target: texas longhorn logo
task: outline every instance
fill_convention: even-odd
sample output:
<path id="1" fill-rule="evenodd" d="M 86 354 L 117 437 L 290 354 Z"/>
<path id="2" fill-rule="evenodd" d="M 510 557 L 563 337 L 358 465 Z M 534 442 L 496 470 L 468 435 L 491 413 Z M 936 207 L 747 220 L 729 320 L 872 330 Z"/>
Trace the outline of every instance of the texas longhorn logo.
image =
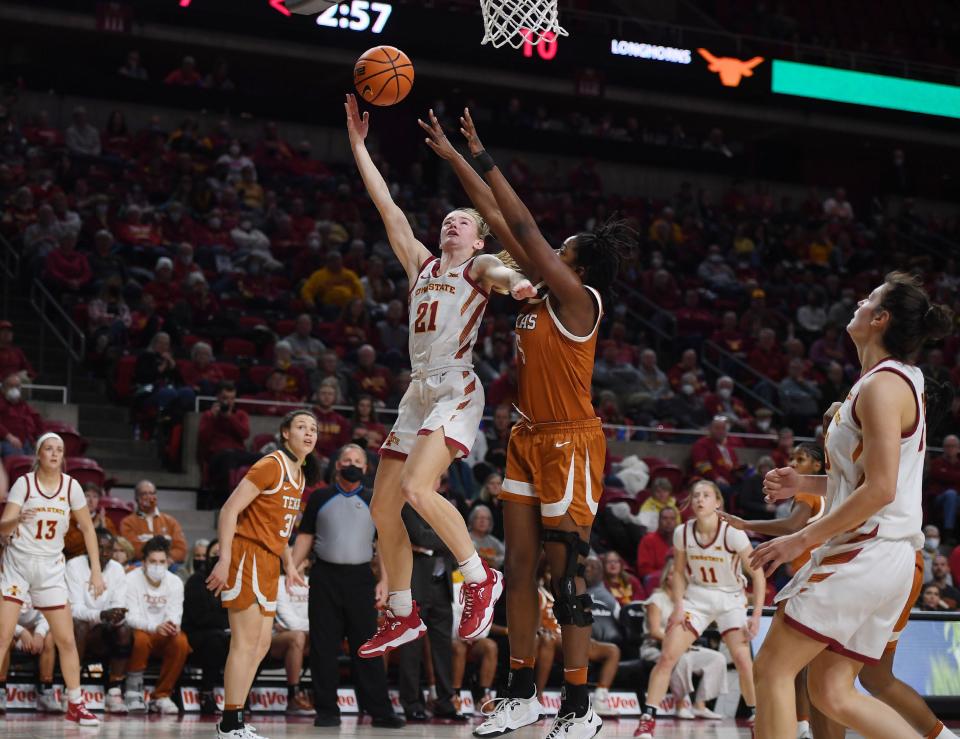
<path id="1" fill-rule="evenodd" d="M 724 86 L 733 87 L 738 87 L 743 77 L 753 77 L 753 69 L 764 61 L 763 57 L 758 56 L 746 61 L 730 57 L 717 57 L 705 48 L 697 48 L 698 53 L 708 62 L 709 71 L 719 74 L 721 82 Z"/>

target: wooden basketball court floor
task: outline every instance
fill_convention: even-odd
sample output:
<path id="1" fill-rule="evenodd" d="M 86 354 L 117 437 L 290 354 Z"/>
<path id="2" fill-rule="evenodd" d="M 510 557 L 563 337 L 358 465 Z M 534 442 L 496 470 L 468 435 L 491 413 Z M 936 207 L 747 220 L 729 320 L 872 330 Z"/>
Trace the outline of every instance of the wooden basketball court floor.
<path id="1" fill-rule="evenodd" d="M 96 737 L 104 739 L 213 739 L 215 735 L 215 720 L 193 716 L 178 718 L 106 718 L 98 728 L 78 727 L 59 718 L 41 717 L 29 713 L 19 714 L 13 713 L 0 718 L 0 737 L 12 739 L 92 739 Z M 316 737 L 354 737 L 368 739 L 407 738 L 468 739 L 476 721 L 461 726 L 444 723 L 412 724 L 400 730 L 376 729 L 367 722 L 358 723 L 355 717 L 344 718 L 340 728 L 314 728 L 309 718 L 255 717 L 249 722 L 268 739 L 306 739 Z M 658 722 L 657 739 L 738 739 L 750 736 L 750 729 L 731 720 L 715 721 L 692 721 L 665 720 Z M 637 719 L 612 719 L 604 722 L 600 737 L 632 737 L 637 725 Z M 539 739 L 545 736 L 550 723 L 543 721 L 510 734 L 516 739 Z M 860 736 L 848 732 L 848 737 Z"/>

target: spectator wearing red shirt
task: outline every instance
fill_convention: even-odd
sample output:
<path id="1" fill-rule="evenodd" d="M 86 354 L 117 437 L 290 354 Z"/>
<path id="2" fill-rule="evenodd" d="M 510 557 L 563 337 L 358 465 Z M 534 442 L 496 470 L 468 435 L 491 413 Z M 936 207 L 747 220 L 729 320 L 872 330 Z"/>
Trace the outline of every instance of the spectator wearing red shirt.
<path id="1" fill-rule="evenodd" d="M 656 305 L 665 310 L 674 310 L 680 306 L 680 292 L 674 277 L 666 269 L 658 268 L 651 273 L 649 289 L 644 292 Z"/>
<path id="2" fill-rule="evenodd" d="M 55 147 L 63 145 L 64 141 L 63 133 L 57 128 L 50 123 L 48 111 L 42 110 L 36 116 L 33 124 L 24 128 L 24 135 L 28 142 L 34 145 L 45 147 Z"/>
<path id="3" fill-rule="evenodd" d="M 384 424 L 379 422 L 373 399 L 370 395 L 361 395 L 356 402 L 353 420 L 353 431 L 352 440 L 362 446 L 371 453 L 377 453 L 387 434 L 387 429 Z"/>
<path id="4" fill-rule="evenodd" d="M 71 230 L 67 230 L 61 235 L 59 246 L 48 254 L 45 261 L 44 280 L 50 287 L 58 291 L 77 292 L 83 291 L 91 281 L 93 276 L 86 254 L 76 251 L 77 233 Z"/>
<path id="5" fill-rule="evenodd" d="M 682 384 L 681 380 L 684 375 L 691 374 L 696 377 L 695 392 L 698 395 L 707 391 L 708 387 L 703 369 L 698 362 L 697 352 L 693 349 L 687 349 L 682 354 L 679 362 L 670 369 L 667 374 L 670 381 L 671 386 L 675 392 L 679 392 Z"/>
<path id="6" fill-rule="evenodd" d="M 195 59 L 189 55 L 184 57 L 180 67 L 170 72 L 164 80 L 164 84 L 170 85 L 190 87 L 197 87 L 201 85 L 201 75 L 197 72 Z"/>
<path id="7" fill-rule="evenodd" d="M 783 322 L 781 318 L 777 312 L 767 307 L 766 302 L 766 293 L 763 289 L 755 288 L 751 293 L 751 301 L 750 305 L 740 318 L 740 330 L 750 338 L 757 338 L 764 328 L 779 330 Z"/>
<path id="8" fill-rule="evenodd" d="M 36 221 L 37 213 L 34 203 L 33 194 L 29 187 L 24 186 L 17 189 L 3 213 L 2 220 L 2 226 L 3 232 L 11 236 L 17 236 L 21 233 L 30 225 Z"/>
<path id="9" fill-rule="evenodd" d="M 275 368 L 284 372 L 287 378 L 287 384 L 286 391 L 296 396 L 301 400 L 305 399 L 309 391 L 309 384 L 303 369 L 293 363 L 293 349 L 291 343 L 285 340 L 281 340 L 274 343 L 274 364 Z"/>
<path id="10" fill-rule="evenodd" d="M 636 572 L 649 593 L 657 586 L 662 568 L 673 553 L 673 538 L 674 530 L 680 522 L 676 510 L 672 508 L 665 508 L 659 513 L 657 530 L 646 534 L 641 540 L 637 549 Z"/>
<path id="11" fill-rule="evenodd" d="M 287 373 L 275 368 L 265 380 L 266 390 L 254 395 L 254 399 L 262 401 L 270 401 L 288 405 L 268 405 L 258 404 L 249 406 L 251 414 L 258 415 L 283 416 L 293 408 L 290 404 L 298 403 L 301 399 L 287 391 L 288 383 Z"/>
<path id="12" fill-rule="evenodd" d="M 733 311 L 727 311 L 723 314 L 721 327 L 711 334 L 710 340 L 732 355 L 742 359 L 746 357 L 750 342 L 746 334 L 739 329 L 737 323 L 737 314 Z"/>
<path id="13" fill-rule="evenodd" d="M 740 399 L 733 395 L 734 389 L 734 380 L 728 376 L 722 376 L 716 381 L 715 392 L 705 394 L 704 399 L 705 409 L 712 416 L 722 415 L 728 419 L 731 429 L 746 432 L 750 431 L 753 425 L 753 418 L 746 406 Z"/>
<path id="14" fill-rule="evenodd" d="M 518 389 L 516 359 L 514 358 L 506 371 L 499 376 L 489 387 L 486 401 L 488 406 L 494 407 L 502 405 L 509 406 L 518 402 Z"/>
<path id="15" fill-rule="evenodd" d="M 717 321 L 712 311 L 700 305 L 700 295 L 698 289 L 688 289 L 684 296 L 684 305 L 675 311 L 677 333 L 685 338 L 701 341 L 707 339 L 713 332 L 717 325 Z"/>
<path id="16" fill-rule="evenodd" d="M 32 455 L 34 452 L 34 444 L 43 431 L 43 424 L 40 416 L 22 397 L 21 380 L 18 374 L 10 374 L 4 379 L 2 387 L 3 394 L 0 398 L 0 457 L 15 454 Z"/>
<path id="17" fill-rule="evenodd" d="M 181 366 L 181 373 L 184 383 L 194 388 L 198 395 L 209 395 L 214 393 L 222 384 L 225 380 L 222 369 L 214 361 L 214 356 L 210 344 L 203 342 L 197 342 L 191 349 L 189 362 L 185 363 Z"/>
<path id="18" fill-rule="evenodd" d="M 165 316 L 181 297 L 179 285 L 174 281 L 173 261 L 167 257 L 161 257 L 156 262 L 154 274 L 154 278 L 143 287 L 143 294 L 149 294 L 154 298 L 157 312 Z"/>
<path id="19" fill-rule="evenodd" d="M 116 157 L 125 160 L 131 158 L 133 139 L 128 129 L 123 112 L 119 110 L 113 110 L 109 115 L 106 125 L 101 135 L 101 150 L 103 154 Z"/>
<path id="20" fill-rule="evenodd" d="M 330 459 L 335 455 L 338 449 L 351 440 L 352 436 L 352 427 L 350 421 L 333 408 L 339 390 L 335 380 L 325 380 L 319 386 L 314 399 L 317 404 L 313 410 L 318 422 L 318 430 L 316 448 L 317 454 L 323 458 Z"/>
<path id="21" fill-rule="evenodd" d="M 137 205 L 133 204 L 127 207 L 125 220 L 118 224 L 115 233 L 118 240 L 129 246 L 145 248 L 156 248 L 162 245 L 162 236 L 159 229 L 152 223 L 144 221 L 143 210 Z"/>
<path id="22" fill-rule="evenodd" d="M 306 213 L 304 199 L 299 197 L 292 200 L 290 214 L 292 229 L 298 235 L 301 240 L 306 239 L 314 230 L 316 221 Z"/>
<path id="23" fill-rule="evenodd" d="M 722 416 L 715 416 L 709 427 L 709 435 L 699 439 L 691 446 L 691 460 L 694 474 L 717 483 L 726 497 L 731 491 L 731 486 L 735 480 L 739 463 L 736 453 L 728 440 L 728 420 Z"/>
<path id="24" fill-rule="evenodd" d="M 620 554 L 612 550 L 602 555 L 602 559 L 604 570 L 604 585 L 620 605 L 626 605 L 634 601 L 646 599 L 646 591 L 639 579 L 624 570 L 624 564 Z"/>
<path id="25" fill-rule="evenodd" d="M 258 459 L 259 455 L 248 452 L 245 445 L 250 435 L 250 423 L 248 414 L 241 408 L 236 408 L 236 388 L 232 382 L 224 382 L 219 385 L 216 403 L 201 415 L 197 440 L 197 456 L 207 484 L 221 496 L 228 494 L 230 471 L 238 466 L 251 464 Z"/>
<path id="26" fill-rule="evenodd" d="M 747 362 L 749 366 L 774 383 L 779 383 L 786 374 L 787 366 L 785 354 L 776 342 L 776 334 L 772 329 L 764 328 L 759 333 L 757 345 L 749 352 Z"/>
<path id="27" fill-rule="evenodd" d="M 36 373 L 23 351 L 13 344 L 13 324 L 8 320 L 0 320 L 0 377 L 4 378 L 12 374 L 18 374 L 22 381 L 27 382 L 36 377 Z"/>
<path id="28" fill-rule="evenodd" d="M 936 501 L 937 506 L 941 509 L 943 518 L 944 539 L 949 543 L 953 543 L 955 539 L 958 491 L 960 491 L 960 437 L 950 434 L 943 439 L 943 454 L 931 461 L 926 495 Z"/>
<path id="29" fill-rule="evenodd" d="M 178 284 L 183 283 L 189 275 L 196 274 L 202 275 L 202 270 L 198 264 L 194 261 L 194 250 L 192 245 L 188 242 L 184 241 L 177 246 L 176 258 L 174 262 L 174 269 L 173 280 Z"/>
<path id="30" fill-rule="evenodd" d="M 355 392 L 369 395 L 380 401 L 385 402 L 390 393 L 392 386 L 392 376 L 386 368 L 376 363 L 376 350 L 370 344 L 363 344 L 357 351 L 357 367 L 352 376 Z"/>
<path id="31" fill-rule="evenodd" d="M 794 438 L 794 431 L 789 427 L 781 427 L 778 432 L 778 437 L 776 447 L 770 454 L 777 468 L 789 466 L 789 463 L 795 443 Z"/>
<path id="32" fill-rule="evenodd" d="M 173 246 L 183 242 L 192 242 L 194 238 L 196 225 L 181 201 L 175 200 L 168 204 L 162 215 L 160 222 L 161 240 L 166 245 Z"/>

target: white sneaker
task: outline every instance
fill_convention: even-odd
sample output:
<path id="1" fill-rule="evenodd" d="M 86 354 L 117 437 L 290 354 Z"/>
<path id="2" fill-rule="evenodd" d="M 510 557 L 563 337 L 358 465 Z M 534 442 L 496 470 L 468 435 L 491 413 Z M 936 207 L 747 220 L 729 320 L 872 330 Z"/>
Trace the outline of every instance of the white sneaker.
<path id="1" fill-rule="evenodd" d="M 472 733 L 477 737 L 496 737 L 537 722 L 540 718 L 543 709 L 535 693 L 530 699 L 510 698 L 498 698 L 481 705 L 480 710 L 485 719 Z"/>
<path id="2" fill-rule="evenodd" d="M 104 707 L 105 713 L 122 714 L 126 714 L 130 711 L 123 699 L 121 692 L 119 688 L 110 688 L 106 696 Z"/>
<path id="3" fill-rule="evenodd" d="M 693 717 L 700 719 L 713 720 L 722 720 L 725 716 L 708 708 L 698 709 L 700 708 L 692 708 Z"/>
<path id="4" fill-rule="evenodd" d="M 137 691 L 127 691 L 124 695 L 124 701 L 129 713 L 147 713 L 147 706 L 141 693 Z"/>
<path id="5" fill-rule="evenodd" d="M 225 731 L 220 728 L 219 722 L 217 725 L 217 735 L 218 739 L 268 739 L 257 732 L 254 726 L 246 724 L 242 727 L 236 730 L 229 731 Z"/>
<path id="6" fill-rule="evenodd" d="M 572 713 L 562 717 L 557 716 L 546 735 L 546 739 L 589 739 L 595 736 L 601 731 L 602 721 L 593 708 L 589 708 L 585 715 L 581 717 L 575 717 Z"/>
<path id="7" fill-rule="evenodd" d="M 62 700 L 57 698 L 55 690 L 48 690 L 38 694 L 36 707 L 38 712 L 55 713 L 63 713 L 65 709 Z"/>
<path id="8" fill-rule="evenodd" d="M 813 736 L 810 725 L 808 721 L 798 721 L 797 739 L 813 739 Z"/>
<path id="9" fill-rule="evenodd" d="M 175 703 L 168 697 L 164 697 L 150 701 L 149 711 L 152 713 L 158 713 L 162 715 L 179 715 L 179 709 Z"/>
<path id="10" fill-rule="evenodd" d="M 592 706 L 595 712 L 600 716 L 617 716 L 618 712 L 610 705 L 609 694 L 607 690 L 598 688 L 593 695 Z"/>
<path id="11" fill-rule="evenodd" d="M 692 720 L 696 718 L 696 717 L 692 709 L 692 704 L 689 697 L 684 697 L 677 705 L 675 714 L 677 719 Z"/>

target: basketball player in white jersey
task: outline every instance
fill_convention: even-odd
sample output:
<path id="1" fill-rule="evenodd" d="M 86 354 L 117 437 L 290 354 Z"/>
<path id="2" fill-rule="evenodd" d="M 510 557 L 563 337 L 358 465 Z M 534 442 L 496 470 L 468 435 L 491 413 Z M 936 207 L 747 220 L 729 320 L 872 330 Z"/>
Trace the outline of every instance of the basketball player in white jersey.
<path id="1" fill-rule="evenodd" d="M 925 342 L 947 336 L 953 327 L 950 309 L 932 304 L 915 277 L 895 272 L 861 301 L 847 329 L 857 348 L 863 373 L 831 420 L 825 439 L 827 477 L 801 477 L 787 467 L 771 472 L 765 480 L 765 489 L 771 499 L 784 499 L 801 492 L 826 495 L 828 514 L 796 533 L 764 543 L 754 552 L 752 563 L 769 573 L 810 546 L 817 546 L 809 561 L 777 596 L 780 608 L 758 656 L 755 671 L 758 693 L 756 737 L 778 739 L 796 734 L 793 682 L 796 674 L 808 663 L 808 688 L 812 702 L 831 719 L 866 736 L 887 739 L 921 736 L 894 708 L 855 689 L 855 679 L 864 664 L 879 662 L 909 599 L 914 579 L 916 552 L 922 542 L 922 472 L 926 444 L 924 377 L 912 361 Z"/>
<path id="2" fill-rule="evenodd" d="M 96 726 L 100 721 L 84 707 L 80 686 L 80 666 L 68 596 L 63 546 L 72 513 L 84 538 L 91 570 L 90 589 L 94 597 L 99 597 L 105 588 L 102 576 L 95 528 L 80 484 L 62 472 L 64 446 L 62 438 L 52 432 L 39 437 L 36 446 L 36 460 L 33 470 L 15 481 L 10 490 L 0 522 L 0 539 L 13 534 L 3 551 L 0 574 L 0 663 L 10 646 L 24 596 L 29 595 L 35 608 L 45 615 L 56 643 L 66 690 L 68 706 L 65 719 L 83 726 Z"/>
<path id="3" fill-rule="evenodd" d="M 752 546 L 746 534 L 721 520 L 717 513 L 722 501 L 721 491 L 712 481 L 700 480 L 692 486 L 690 501 L 695 517 L 677 527 L 674 532 L 674 608 L 669 620 L 659 659 L 649 679 L 644 710 L 634 736 L 643 739 L 654 739 L 657 710 L 665 696 L 672 672 L 677 662 L 709 625 L 715 621 L 739 674 L 741 694 L 751 710 L 756 704 L 750 641 L 758 632 L 767 583 L 761 569 L 749 567 L 748 561 Z M 747 619 L 744 568 L 751 574 L 753 588 L 753 610 Z"/>
<path id="4" fill-rule="evenodd" d="M 345 105 L 350 143 L 364 184 L 384 222 L 390 243 L 407 274 L 410 286 L 409 339 L 412 381 L 400 404 L 398 418 L 381 449 L 381 461 L 377 471 L 371 512 L 377 527 L 382 564 L 386 569 L 390 588 L 388 615 L 375 635 L 358 650 L 361 657 L 371 658 L 422 636 L 426 630 L 411 596 L 412 548 L 400 515 L 404 503 L 410 503 L 437 533 L 457 559 L 464 578 L 464 608 L 457 634 L 464 639 L 476 638 L 492 620 L 494 603 L 503 591 L 502 574 L 490 568 L 479 558 L 460 513 L 433 488 L 433 483 L 454 459 L 467 455 L 478 431 L 484 404 L 483 388 L 473 371 L 472 350 L 491 287 L 509 291 L 517 300 L 536 295 L 528 280 L 491 255 L 481 254 L 488 229 L 477 212 L 457 209 L 446 216 L 441 226 L 440 257 L 436 257 L 415 237 L 405 214 L 392 200 L 388 186 L 374 164 L 364 143 L 369 127 L 367 112 L 360 116 L 354 95 L 348 95 Z"/>

